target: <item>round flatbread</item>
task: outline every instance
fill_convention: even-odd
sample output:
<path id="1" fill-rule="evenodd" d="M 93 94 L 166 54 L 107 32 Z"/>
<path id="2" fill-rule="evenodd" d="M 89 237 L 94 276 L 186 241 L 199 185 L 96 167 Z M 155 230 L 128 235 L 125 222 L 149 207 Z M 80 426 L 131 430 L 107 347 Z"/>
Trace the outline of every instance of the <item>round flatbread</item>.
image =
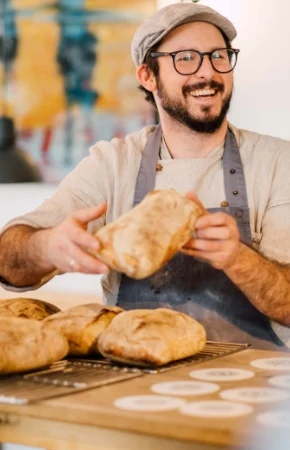
<path id="1" fill-rule="evenodd" d="M 2 316 L 24 318 L 36 320 L 42 320 L 51 315 L 56 313 L 60 311 L 58 307 L 50 303 L 40 300 L 28 298 L 14 298 L 12 299 L 0 300 L 0 317 Z"/>
<path id="2" fill-rule="evenodd" d="M 0 374 L 6 374 L 27 371 L 40 368 L 59 360 L 66 356 L 68 352 L 68 343 L 65 337 L 55 330 L 46 330 L 42 328 L 42 323 L 38 321 L 12 317 L 0 317 Z"/>

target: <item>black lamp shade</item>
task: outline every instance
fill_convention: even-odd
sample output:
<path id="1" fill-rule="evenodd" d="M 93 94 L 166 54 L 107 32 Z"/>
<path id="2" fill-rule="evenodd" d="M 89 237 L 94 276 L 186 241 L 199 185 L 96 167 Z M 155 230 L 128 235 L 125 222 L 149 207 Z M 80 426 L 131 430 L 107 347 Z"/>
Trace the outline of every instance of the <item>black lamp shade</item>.
<path id="1" fill-rule="evenodd" d="M 4 183 L 39 182 L 43 180 L 39 169 L 29 156 L 27 152 L 17 147 L 16 142 L 16 134 L 13 119 L 6 117 L 0 117 L 0 183 Z"/>

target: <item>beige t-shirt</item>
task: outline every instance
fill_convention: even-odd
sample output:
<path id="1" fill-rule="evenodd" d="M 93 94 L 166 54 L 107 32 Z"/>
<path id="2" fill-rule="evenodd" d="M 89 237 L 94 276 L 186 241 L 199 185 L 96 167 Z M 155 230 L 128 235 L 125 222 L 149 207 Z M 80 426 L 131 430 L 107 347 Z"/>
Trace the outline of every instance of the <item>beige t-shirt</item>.
<path id="1" fill-rule="evenodd" d="M 99 141 L 90 150 L 90 156 L 86 157 L 61 183 L 55 194 L 34 211 L 11 221 L 6 227 L 18 224 L 25 224 L 34 227 L 46 228 L 57 225 L 75 210 L 106 202 L 108 206 L 106 216 L 91 223 L 88 229 L 93 232 L 132 208 L 135 185 L 141 159 L 141 154 L 145 146 L 148 135 L 153 132 L 156 126 L 149 126 L 138 132 L 128 135 L 123 139 L 116 138 L 109 142 Z M 250 223 L 254 247 L 268 257 L 280 262 L 290 264 L 290 142 L 238 129 L 230 125 L 237 139 L 244 169 L 250 213 Z M 155 189 L 173 188 L 183 194 L 190 190 L 194 191 L 206 208 L 219 207 L 225 199 L 225 194 L 222 161 L 224 146 L 222 145 L 212 150 L 206 158 L 172 159 L 166 147 L 162 144 L 159 162 L 162 166 L 162 170 L 156 172 L 156 180 Z M 112 271 L 109 275 L 102 278 L 102 284 L 105 302 L 112 305 L 116 303 L 121 274 Z M 8 290 L 9 286 L 2 284 Z"/>

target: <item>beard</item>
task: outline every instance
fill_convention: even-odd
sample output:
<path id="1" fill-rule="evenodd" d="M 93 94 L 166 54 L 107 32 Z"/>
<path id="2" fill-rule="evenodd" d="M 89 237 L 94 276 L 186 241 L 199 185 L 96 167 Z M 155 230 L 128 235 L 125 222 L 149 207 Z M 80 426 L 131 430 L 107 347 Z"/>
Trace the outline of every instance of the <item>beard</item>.
<path id="1" fill-rule="evenodd" d="M 210 114 L 210 106 L 203 106 L 201 111 L 205 114 L 203 118 L 199 118 L 189 113 L 188 109 L 178 100 L 174 100 L 168 95 L 162 82 L 158 76 L 157 81 L 157 94 L 161 101 L 161 106 L 173 120 L 187 127 L 193 131 L 206 134 L 212 134 L 220 129 L 224 121 L 229 110 L 232 96 L 232 92 L 223 100 L 221 110 L 218 115 L 214 115 Z M 214 89 L 218 92 L 224 93 L 224 85 L 213 80 L 209 82 L 202 82 L 195 85 L 188 86 L 184 86 L 182 90 L 184 97 L 190 95 L 190 91 L 202 89 Z"/>

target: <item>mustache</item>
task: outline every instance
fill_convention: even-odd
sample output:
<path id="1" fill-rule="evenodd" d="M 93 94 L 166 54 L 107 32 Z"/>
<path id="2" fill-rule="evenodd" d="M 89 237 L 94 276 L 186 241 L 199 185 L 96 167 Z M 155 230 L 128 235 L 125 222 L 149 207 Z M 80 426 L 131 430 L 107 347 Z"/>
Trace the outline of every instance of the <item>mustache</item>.
<path id="1" fill-rule="evenodd" d="M 185 96 L 189 94 L 192 91 L 207 89 L 213 89 L 219 92 L 223 93 L 224 91 L 224 84 L 218 82 L 214 80 L 212 80 L 208 82 L 200 82 L 195 84 L 184 86 L 182 89 L 183 93 Z"/>

